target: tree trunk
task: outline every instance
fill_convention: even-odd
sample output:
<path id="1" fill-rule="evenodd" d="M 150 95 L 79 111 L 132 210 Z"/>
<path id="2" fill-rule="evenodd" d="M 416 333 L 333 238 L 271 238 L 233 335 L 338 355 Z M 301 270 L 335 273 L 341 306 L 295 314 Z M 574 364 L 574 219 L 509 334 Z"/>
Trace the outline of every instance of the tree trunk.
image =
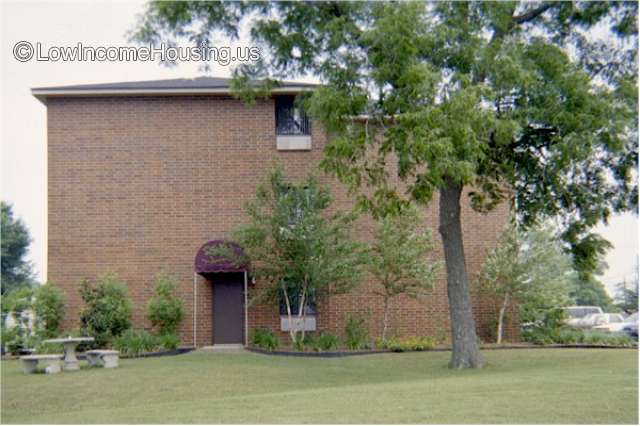
<path id="1" fill-rule="evenodd" d="M 295 343 L 296 339 L 296 330 L 293 326 L 293 318 L 290 300 L 289 301 L 289 296 L 285 286 L 283 286 L 283 293 L 285 300 L 287 312 L 287 315 L 289 323 L 289 333 L 291 340 L 291 344 L 293 345 Z"/>
<path id="2" fill-rule="evenodd" d="M 440 192 L 439 231 L 441 235 L 443 244 L 447 276 L 447 286 L 451 323 L 453 350 L 449 368 L 477 368 L 482 366 L 482 360 L 479 349 L 472 310 L 470 293 L 468 284 L 461 226 L 460 201 L 463 186 L 446 177 L 445 185 Z"/>
<path id="3" fill-rule="evenodd" d="M 384 302 L 384 306 L 383 323 L 382 340 L 385 341 L 386 339 L 386 334 L 388 326 L 389 297 L 385 295 Z"/>
<path id="4" fill-rule="evenodd" d="M 503 326 L 505 313 L 508 306 L 509 300 L 509 293 L 505 293 L 505 297 L 504 298 L 503 303 L 499 311 L 498 322 L 497 334 L 497 338 L 496 343 L 498 344 L 502 344 Z"/>

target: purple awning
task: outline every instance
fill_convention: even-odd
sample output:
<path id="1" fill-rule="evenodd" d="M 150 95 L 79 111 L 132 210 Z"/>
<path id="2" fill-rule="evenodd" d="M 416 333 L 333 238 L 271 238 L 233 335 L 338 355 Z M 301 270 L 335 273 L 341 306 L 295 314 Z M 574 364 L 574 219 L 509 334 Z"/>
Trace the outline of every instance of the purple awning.
<path id="1" fill-rule="evenodd" d="M 233 242 L 222 240 L 213 240 L 204 244 L 198 251 L 195 260 L 194 270 L 197 273 L 242 272 L 249 270 L 249 261 L 242 248 L 237 244 Z"/>

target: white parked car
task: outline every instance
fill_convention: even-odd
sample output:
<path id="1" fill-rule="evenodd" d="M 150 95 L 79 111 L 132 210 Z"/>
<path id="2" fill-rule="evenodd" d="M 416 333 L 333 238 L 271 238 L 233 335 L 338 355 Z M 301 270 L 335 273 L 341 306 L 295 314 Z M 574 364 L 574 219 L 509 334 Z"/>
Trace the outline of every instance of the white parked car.
<path id="1" fill-rule="evenodd" d="M 638 313 L 636 313 L 626 318 L 621 322 L 614 322 L 606 324 L 598 325 L 593 327 L 594 330 L 598 330 L 610 332 L 622 332 L 625 327 L 631 326 L 635 325 L 637 328 L 638 320 Z"/>
<path id="2" fill-rule="evenodd" d="M 624 317 L 620 314 L 614 314 L 607 313 L 603 314 L 593 314 L 589 315 L 578 322 L 576 326 L 580 328 L 584 328 L 588 329 L 593 328 L 599 326 L 613 324 L 622 324 L 624 321 Z"/>
<path id="3" fill-rule="evenodd" d="M 577 327 L 579 322 L 589 315 L 596 314 L 603 314 L 602 309 L 598 306 L 572 306 L 564 308 L 567 317 L 566 324 L 572 326 Z"/>

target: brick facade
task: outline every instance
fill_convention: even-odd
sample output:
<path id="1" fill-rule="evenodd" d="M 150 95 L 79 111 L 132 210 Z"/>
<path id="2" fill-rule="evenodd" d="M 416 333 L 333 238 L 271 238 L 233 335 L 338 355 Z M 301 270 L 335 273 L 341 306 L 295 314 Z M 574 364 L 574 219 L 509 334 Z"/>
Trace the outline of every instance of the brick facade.
<path id="1" fill-rule="evenodd" d="M 176 275 L 187 314 L 179 330 L 183 344 L 193 344 L 194 311 L 197 316 L 197 345 L 212 344 L 212 282 L 196 275 L 197 301 L 194 307 L 194 257 L 199 247 L 207 241 L 226 237 L 231 228 L 245 220 L 242 203 L 254 196 L 256 186 L 266 177 L 271 167 L 279 163 L 289 179 L 300 179 L 315 168 L 321 158 L 325 139 L 318 126 L 313 126 L 313 149 L 306 152 L 283 152 L 276 150 L 274 100 L 260 101 L 251 107 L 231 98 L 218 96 L 148 96 L 104 97 L 54 97 L 47 100 L 48 127 L 48 279 L 66 293 L 65 328 L 77 328 L 81 305 L 78 287 L 83 278 L 93 278 L 106 271 L 113 271 L 127 283 L 135 308 L 133 320 L 136 327 L 150 328 L 146 315 L 146 303 L 153 293 L 153 277 L 160 270 Z M 449 323 L 446 284 L 442 272 L 431 295 L 419 300 L 400 298 L 393 302 L 390 324 L 391 335 L 428 335 L 449 338 Z M 342 335 L 346 316 L 358 312 L 368 315 L 372 336 L 379 336 L 382 301 L 371 293 L 372 283 L 366 279 L 359 288 L 348 294 L 321 301 L 318 305 L 318 328 Z M 508 213 L 505 205 L 488 215 L 472 212 L 465 199 L 463 206 L 463 227 L 468 270 L 471 278 L 477 272 L 487 249 L 494 244 Z M 278 307 L 262 305 L 249 308 L 249 326 L 279 329 Z M 474 311 L 481 336 L 488 336 L 487 326 L 494 317 L 495 303 L 483 299 L 474 292 Z M 436 198 L 425 211 L 426 223 L 432 229 L 436 247 L 434 258 L 443 259 L 437 229 L 437 202 Z M 343 188 L 331 178 L 321 175 L 321 181 L 332 188 L 336 208 L 349 208 L 350 201 Z M 370 220 L 363 219 L 358 222 L 358 235 L 365 240 L 371 229 Z"/>

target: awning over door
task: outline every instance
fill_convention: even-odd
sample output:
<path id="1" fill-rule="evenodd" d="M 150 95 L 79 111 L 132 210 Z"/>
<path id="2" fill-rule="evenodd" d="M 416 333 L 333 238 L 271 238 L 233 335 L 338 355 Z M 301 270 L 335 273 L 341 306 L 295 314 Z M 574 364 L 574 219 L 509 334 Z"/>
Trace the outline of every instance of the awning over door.
<path id="1" fill-rule="evenodd" d="M 243 272 L 249 270 L 249 260 L 240 246 L 234 242 L 223 240 L 213 240 L 204 244 L 198 251 L 196 255 L 194 268 L 195 272 L 201 274 L 208 273 L 231 272 Z"/>

